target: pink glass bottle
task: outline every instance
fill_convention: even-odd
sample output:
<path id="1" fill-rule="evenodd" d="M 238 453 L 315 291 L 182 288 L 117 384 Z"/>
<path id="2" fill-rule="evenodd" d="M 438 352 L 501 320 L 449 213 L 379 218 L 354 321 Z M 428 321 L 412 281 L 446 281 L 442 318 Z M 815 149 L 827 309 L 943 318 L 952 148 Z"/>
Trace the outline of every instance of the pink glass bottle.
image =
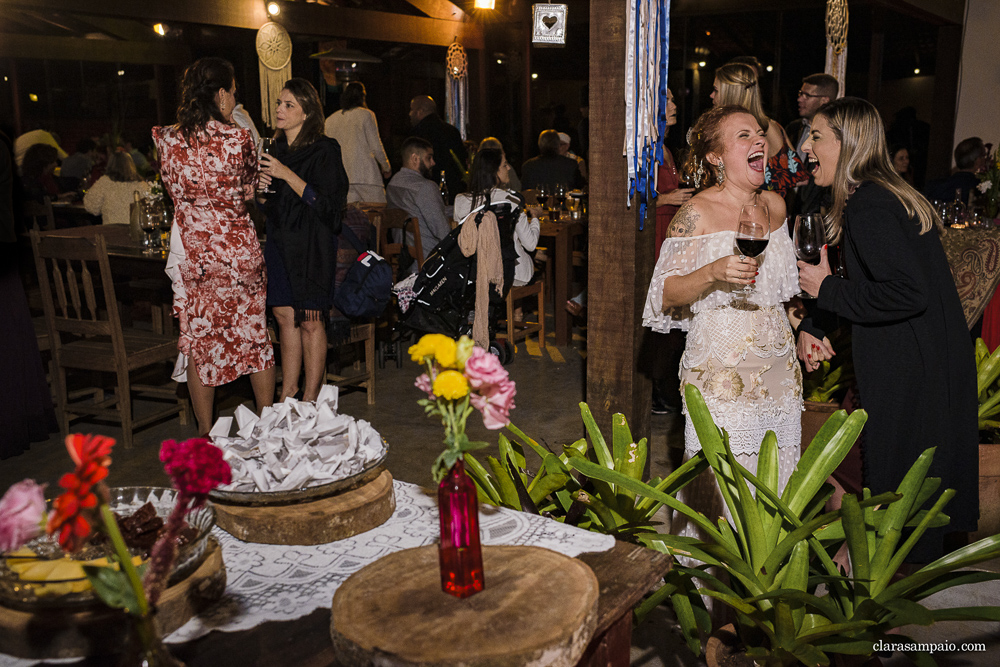
<path id="1" fill-rule="evenodd" d="M 478 498 L 475 484 L 465 473 L 463 460 L 459 459 L 439 485 L 438 496 L 441 537 L 439 552 L 442 590 L 459 598 L 466 598 L 484 589 L 484 581 L 478 515 Z"/>

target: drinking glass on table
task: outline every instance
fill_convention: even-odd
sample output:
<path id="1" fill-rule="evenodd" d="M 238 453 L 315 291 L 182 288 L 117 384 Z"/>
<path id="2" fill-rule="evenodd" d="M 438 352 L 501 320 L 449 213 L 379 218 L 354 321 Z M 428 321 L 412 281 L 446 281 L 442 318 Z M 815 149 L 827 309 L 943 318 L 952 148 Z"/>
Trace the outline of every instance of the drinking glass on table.
<path id="1" fill-rule="evenodd" d="M 547 210 L 550 196 L 550 191 L 548 185 L 544 184 L 540 184 L 536 191 L 536 195 L 538 202 L 538 204 Z"/>
<path id="2" fill-rule="evenodd" d="M 562 210 L 566 199 L 566 186 L 558 182 L 553 189 L 555 199 L 555 203 L 554 207 L 558 210 Z"/>
<path id="3" fill-rule="evenodd" d="M 753 202 L 742 206 L 735 239 L 738 252 L 741 257 L 747 257 L 756 258 L 763 254 L 768 244 L 770 229 L 769 214 L 767 206 L 756 197 Z M 746 297 L 751 291 L 751 285 L 744 285 L 738 292 L 743 295 L 742 301 L 746 306 Z"/>
<path id="4" fill-rule="evenodd" d="M 140 228 L 143 233 L 143 243 L 144 253 L 149 254 L 154 254 L 159 252 L 159 216 L 154 208 L 148 208 L 140 215 L 139 222 Z"/>
<path id="5" fill-rule="evenodd" d="M 816 214 L 796 215 L 793 234 L 793 243 L 796 255 L 799 260 L 812 264 L 818 263 L 821 254 L 821 250 L 826 241 L 825 232 L 825 226 L 822 216 Z M 798 297 L 811 299 L 816 297 L 800 290 Z"/>
<path id="6" fill-rule="evenodd" d="M 261 150 L 260 148 L 261 155 L 274 155 L 275 143 L 273 138 L 265 137 L 261 139 Z M 258 187 L 258 194 L 265 196 L 269 195 L 277 193 L 273 188 L 273 183 L 265 187 Z"/>

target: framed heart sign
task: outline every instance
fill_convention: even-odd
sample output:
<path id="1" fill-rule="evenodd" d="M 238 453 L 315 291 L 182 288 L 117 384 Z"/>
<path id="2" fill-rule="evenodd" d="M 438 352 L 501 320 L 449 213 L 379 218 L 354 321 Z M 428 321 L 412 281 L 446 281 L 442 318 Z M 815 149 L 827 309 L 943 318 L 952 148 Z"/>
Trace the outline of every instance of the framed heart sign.
<path id="1" fill-rule="evenodd" d="M 538 44 L 565 45 L 567 12 L 568 8 L 566 4 L 533 4 L 533 27 L 532 42 Z"/>

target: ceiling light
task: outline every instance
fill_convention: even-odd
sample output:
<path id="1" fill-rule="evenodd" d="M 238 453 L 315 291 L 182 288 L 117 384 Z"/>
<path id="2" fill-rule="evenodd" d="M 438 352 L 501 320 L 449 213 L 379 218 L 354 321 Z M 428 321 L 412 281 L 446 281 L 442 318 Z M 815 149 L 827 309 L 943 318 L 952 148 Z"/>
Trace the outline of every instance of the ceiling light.
<path id="1" fill-rule="evenodd" d="M 698 66 L 701 67 L 705 67 L 707 63 L 705 62 L 707 61 L 699 61 Z"/>
<path id="2" fill-rule="evenodd" d="M 772 72 L 773 70 L 773 66 L 769 65 L 766 67 L 766 71 L 768 72 Z"/>
<path id="3" fill-rule="evenodd" d="M 31 93 L 30 92 L 29 97 L 30 101 L 34 102 L 38 102 L 39 99 L 37 94 Z"/>
<path id="4" fill-rule="evenodd" d="M 474 7 L 477 9 L 487 9 L 491 10 L 495 8 L 495 0 L 475 0 Z"/>
<path id="5" fill-rule="evenodd" d="M 269 2 L 267 5 L 267 13 L 272 17 L 276 16 L 280 14 L 280 6 L 275 2 Z"/>
<path id="6" fill-rule="evenodd" d="M 119 75 L 117 76 L 124 76 L 125 72 L 124 70 L 118 70 L 117 74 Z"/>
<path id="7" fill-rule="evenodd" d="M 160 23 L 156 23 L 153 27 L 154 32 L 160 35 L 160 36 L 164 36 L 167 32 L 167 28 L 164 24 Z"/>
<path id="8" fill-rule="evenodd" d="M 915 68 L 913 72 L 915 75 L 919 75 L 920 73 L 920 68 Z"/>
<path id="9" fill-rule="evenodd" d="M 498 59 L 496 60 L 497 64 L 502 64 L 502 59 Z"/>
<path id="10" fill-rule="evenodd" d="M 706 36 L 711 36 L 711 31 L 706 30 L 705 33 Z"/>
<path id="11" fill-rule="evenodd" d="M 531 78 L 534 80 L 538 79 L 538 74 L 536 73 L 532 73 Z"/>

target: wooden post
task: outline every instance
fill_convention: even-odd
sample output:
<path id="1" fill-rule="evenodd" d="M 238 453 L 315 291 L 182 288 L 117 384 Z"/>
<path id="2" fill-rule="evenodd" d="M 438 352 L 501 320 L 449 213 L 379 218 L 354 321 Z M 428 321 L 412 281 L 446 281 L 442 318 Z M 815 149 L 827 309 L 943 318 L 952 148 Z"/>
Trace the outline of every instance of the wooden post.
<path id="1" fill-rule="evenodd" d="M 608 433 L 611 413 L 623 412 L 636 439 L 649 434 L 651 387 L 649 379 L 638 372 L 637 364 L 642 338 L 641 317 L 653 265 L 655 221 L 650 218 L 643 231 L 639 231 L 637 205 L 626 209 L 627 183 L 626 163 L 622 155 L 624 136 L 624 80 L 627 3 L 617 0 L 591 0 L 590 73 L 589 226 L 587 400 L 602 430 Z"/>

